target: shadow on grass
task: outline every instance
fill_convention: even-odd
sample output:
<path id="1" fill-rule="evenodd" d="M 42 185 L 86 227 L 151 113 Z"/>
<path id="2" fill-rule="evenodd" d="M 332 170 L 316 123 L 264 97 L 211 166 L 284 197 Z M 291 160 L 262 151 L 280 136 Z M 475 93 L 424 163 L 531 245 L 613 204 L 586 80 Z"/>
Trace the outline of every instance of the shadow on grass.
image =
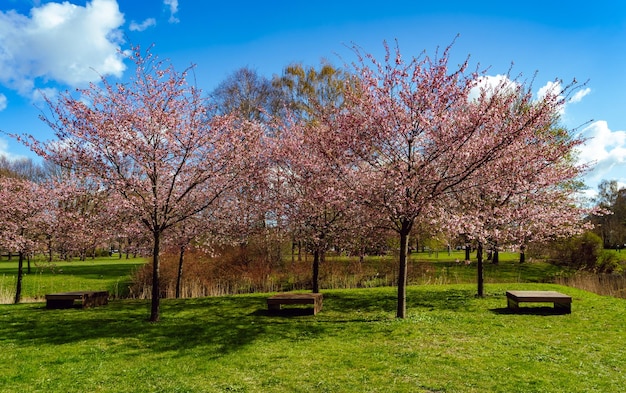
<path id="1" fill-rule="evenodd" d="M 383 290 L 368 290 L 366 295 L 363 291 L 348 291 L 337 294 L 331 292 L 330 294 L 324 294 L 324 307 L 340 310 L 348 312 L 394 312 L 397 308 L 397 293 L 395 288 L 387 288 Z M 425 290 L 421 289 L 417 290 L 410 288 L 407 292 L 406 304 L 408 309 L 448 310 L 451 311 L 467 309 L 468 304 L 473 300 L 474 294 L 473 290 L 448 289 L 444 290 Z"/>
<path id="2" fill-rule="evenodd" d="M 286 308 L 277 314 L 268 312 L 266 304 L 267 294 L 174 300 L 163 300 L 161 304 L 161 321 L 157 323 L 147 323 L 150 302 L 133 300 L 112 301 L 107 305 L 89 309 L 47 310 L 44 303 L 25 305 L 0 307 L 0 337 L 19 345 L 60 345 L 84 342 L 93 345 L 113 346 L 129 354 L 151 352 L 177 352 L 182 354 L 186 351 L 200 348 L 206 358 L 219 357 L 251 344 L 256 340 L 302 340 L 326 334 L 336 334 L 339 324 L 354 323 L 361 325 L 369 320 L 378 320 L 383 315 L 393 316 L 397 305 L 395 288 L 384 289 L 333 291 L 324 294 L 324 305 L 322 311 L 313 317 L 311 308 Z M 407 309 L 430 309 L 455 310 L 464 309 L 473 298 L 473 291 L 453 289 L 439 290 L 412 289 L 407 292 Z"/>
<path id="3" fill-rule="evenodd" d="M 74 276 L 88 278 L 95 277 L 114 278 L 128 275 L 143 264 L 139 262 L 131 263 L 126 262 L 102 264 L 94 263 L 90 265 L 81 264 L 71 265 L 71 262 L 60 267 L 51 268 L 49 267 L 42 267 L 38 268 L 42 273 L 54 275 Z"/>
<path id="4" fill-rule="evenodd" d="M 496 314 L 503 315 L 537 315 L 544 316 L 565 315 L 569 315 L 570 313 L 548 306 L 538 306 L 534 307 L 521 307 L 516 310 L 511 309 L 507 307 L 500 308 L 490 309 L 490 311 Z"/>
<path id="5" fill-rule="evenodd" d="M 5 307 L 0 313 L 1 322 L 10 321 L 12 323 L 0 323 L 0 336 L 15 342 L 61 345 L 92 340 L 104 340 L 110 343 L 122 342 L 128 351 L 139 350 L 147 350 L 156 352 L 179 351 L 199 347 L 207 347 L 207 356 L 218 356 L 246 345 L 266 332 L 266 325 L 255 322 L 255 318 L 245 317 L 256 302 L 248 298 L 239 299 L 204 299 L 204 301 L 163 301 L 161 311 L 161 321 L 157 323 L 148 323 L 149 303 L 136 301 L 112 302 L 105 306 L 89 309 L 74 308 L 59 310 L 47 310 L 44 305 L 28 305 L 17 308 Z"/>
<path id="6" fill-rule="evenodd" d="M 262 309 L 258 310 L 252 314 L 257 316 L 278 317 L 284 317 L 286 318 L 304 316 L 309 316 L 314 315 L 314 311 L 312 307 L 290 307 L 286 308 L 282 308 L 279 310 L 270 310 Z"/>

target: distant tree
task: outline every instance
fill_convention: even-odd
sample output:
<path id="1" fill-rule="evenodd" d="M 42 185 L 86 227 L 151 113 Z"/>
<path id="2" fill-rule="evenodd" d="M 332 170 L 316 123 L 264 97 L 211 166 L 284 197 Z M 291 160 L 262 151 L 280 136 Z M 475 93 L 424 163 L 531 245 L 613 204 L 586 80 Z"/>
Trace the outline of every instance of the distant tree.
<path id="1" fill-rule="evenodd" d="M 136 47 L 129 59 L 136 64 L 136 72 L 130 83 L 113 83 L 102 77 L 101 87 L 93 84 L 88 88 L 78 90 L 79 96 L 75 97 L 69 93 L 61 94 L 58 103 L 49 102 L 52 115 L 44 119 L 54 131 L 58 140 L 43 143 L 29 136 L 25 141 L 35 152 L 58 165 L 70 168 L 118 196 L 126 211 L 138 219 L 152 235 L 152 293 L 150 321 L 158 321 L 160 313 L 159 256 L 163 235 L 175 225 L 180 225 L 198 213 L 212 208 L 224 193 L 243 182 L 252 181 L 256 170 L 260 164 L 256 158 L 264 130 L 259 124 L 228 115 L 209 117 L 207 103 L 199 90 L 187 82 L 188 70 L 180 74 L 148 51 L 144 54 Z"/>
<path id="2" fill-rule="evenodd" d="M 99 185 L 95 183 L 80 181 L 85 179 L 79 175 L 66 179 L 61 183 L 55 183 L 57 197 L 54 212 L 54 226 L 50 226 L 50 234 L 53 239 L 62 258 L 68 258 L 77 256 L 84 261 L 88 256 L 95 257 L 97 249 L 107 243 L 114 233 L 119 233 L 119 220 L 115 213 L 116 208 L 115 200 L 111 198 L 109 190 L 105 189 L 99 189 Z"/>
<path id="3" fill-rule="evenodd" d="M 620 188 L 612 210 L 617 222 L 617 227 L 615 235 L 615 244 L 613 245 L 619 249 L 626 247 L 626 188 Z"/>
<path id="4" fill-rule="evenodd" d="M 611 248 L 619 246 L 623 248 L 626 242 L 626 189 L 620 188 L 616 180 L 602 180 L 598 186 L 598 195 L 594 202 L 600 211 L 606 212 L 603 214 L 591 215 L 591 221 L 595 226 L 594 231 L 601 237 L 604 248 Z"/>
<path id="5" fill-rule="evenodd" d="M 322 63 L 320 67 L 306 66 L 299 64 L 293 64 L 286 67 L 281 76 L 274 76 L 272 84 L 282 92 L 282 99 L 295 117 L 309 121 L 319 117 L 324 109 L 331 107 L 338 108 L 343 105 L 345 89 L 352 77 L 349 73 L 328 63 Z"/>
<path id="6" fill-rule="evenodd" d="M 252 121 L 257 121 L 266 120 L 281 109 L 282 105 L 281 92 L 274 86 L 270 80 L 258 74 L 257 71 L 246 67 L 237 70 L 230 75 L 215 88 L 211 94 L 214 101 L 217 113 L 224 114 L 236 113 L 246 119 Z"/>
<path id="7" fill-rule="evenodd" d="M 40 182 L 44 180 L 46 176 L 46 170 L 45 166 L 35 163 L 31 158 L 26 158 L 8 159 L 5 155 L 0 155 L 0 175 L 4 174 L 6 176 L 17 177 L 35 182 Z"/>

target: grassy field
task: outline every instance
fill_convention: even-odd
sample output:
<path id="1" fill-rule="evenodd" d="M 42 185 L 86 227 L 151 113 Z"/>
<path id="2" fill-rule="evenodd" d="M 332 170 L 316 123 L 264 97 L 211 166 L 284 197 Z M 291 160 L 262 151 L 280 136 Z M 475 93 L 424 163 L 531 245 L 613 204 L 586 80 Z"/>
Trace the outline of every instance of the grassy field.
<path id="1" fill-rule="evenodd" d="M 107 306 L 91 309 L 47 310 L 42 302 L 0 306 L 0 392 L 382 392 L 623 392 L 626 381 L 626 347 L 622 344 L 626 333 L 626 300 L 600 296 L 568 287 L 533 283 L 529 284 L 488 284 L 486 298 L 476 298 L 474 284 L 411 286 L 408 290 L 408 319 L 395 319 L 395 288 L 380 288 L 324 291 L 324 309 L 317 315 L 299 315 L 301 310 L 285 315 L 268 315 L 265 310 L 265 294 L 242 295 L 180 300 L 162 300 L 162 321 L 156 324 L 147 323 L 148 302 L 135 300 L 113 300 Z M 523 313 L 513 314 L 506 310 L 506 289 L 536 289 L 561 291 L 573 297 L 573 313 L 568 315 L 553 314 L 549 307 L 526 305 Z"/>
<path id="2" fill-rule="evenodd" d="M 38 262 L 33 263 L 32 272 L 24 276 L 22 300 L 27 302 L 41 300 L 48 293 L 82 290 L 107 290 L 116 298 L 127 297 L 130 277 L 134 270 L 146 263 L 145 259 L 119 259 L 115 256 L 90 259 L 85 261 L 57 262 L 52 263 Z M 322 288 L 348 288 L 386 286 L 393 285 L 397 279 L 397 261 L 393 256 L 377 257 L 369 257 L 361 269 L 347 269 L 343 267 L 354 266 L 354 258 L 329 256 L 326 262 L 322 264 L 321 273 Z M 453 251 L 449 256 L 447 252 L 415 253 L 411 255 L 412 264 L 409 268 L 409 283 L 418 285 L 433 284 L 459 284 L 476 282 L 476 269 L 475 262 L 469 267 L 462 262 L 464 258 L 464 251 Z M 538 261 L 522 264 L 516 263 L 519 257 L 516 253 L 503 253 L 501 255 L 501 263 L 497 265 L 485 262 L 485 282 L 490 283 L 517 282 L 550 282 L 561 272 L 561 268 Z M 13 303 L 16 283 L 17 262 L 14 257 L 12 261 L 0 260 L 0 303 Z M 303 272 L 309 275 L 296 290 L 309 288 L 310 284 L 311 261 L 302 261 L 293 273 L 285 272 L 284 276 L 297 275 Z M 280 289 L 268 288 L 264 292 Z M 291 290 L 294 288 L 284 288 L 281 290 Z"/>
<path id="3" fill-rule="evenodd" d="M 101 257 L 84 261 L 73 261 L 69 262 L 57 261 L 52 263 L 36 261 L 31 264 L 31 274 L 25 274 L 23 280 L 23 300 L 28 301 L 43 299 L 46 293 L 83 290 L 107 290 L 116 298 L 126 294 L 132 271 L 145 263 L 145 259 L 139 258 L 126 260 L 114 257 Z M 15 256 L 12 261 L 0 260 L 0 303 L 10 303 L 14 299 L 17 269 L 17 260 Z"/>

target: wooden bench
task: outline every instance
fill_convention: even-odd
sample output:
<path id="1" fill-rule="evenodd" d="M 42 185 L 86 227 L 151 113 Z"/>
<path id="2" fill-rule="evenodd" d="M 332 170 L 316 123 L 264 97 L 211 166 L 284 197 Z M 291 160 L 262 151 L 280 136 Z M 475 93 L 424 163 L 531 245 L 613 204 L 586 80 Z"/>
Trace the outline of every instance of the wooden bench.
<path id="1" fill-rule="evenodd" d="M 553 303 L 554 309 L 564 313 L 571 313 L 572 297 L 555 291 L 507 291 L 506 294 L 508 308 L 512 310 L 519 310 L 519 303 L 525 302 L 542 303 Z"/>
<path id="2" fill-rule="evenodd" d="M 69 292 L 50 294 L 46 294 L 46 307 L 49 309 L 55 309 L 70 308 L 74 307 L 75 300 L 81 300 L 81 308 L 88 308 L 107 304 L 109 295 L 108 291 L 77 291 L 75 292 Z"/>
<path id="3" fill-rule="evenodd" d="M 282 293 L 269 297 L 267 300 L 267 305 L 270 312 L 275 312 L 280 310 L 282 305 L 305 304 L 313 304 L 313 315 L 316 315 L 322 309 L 323 295 L 320 293 Z"/>

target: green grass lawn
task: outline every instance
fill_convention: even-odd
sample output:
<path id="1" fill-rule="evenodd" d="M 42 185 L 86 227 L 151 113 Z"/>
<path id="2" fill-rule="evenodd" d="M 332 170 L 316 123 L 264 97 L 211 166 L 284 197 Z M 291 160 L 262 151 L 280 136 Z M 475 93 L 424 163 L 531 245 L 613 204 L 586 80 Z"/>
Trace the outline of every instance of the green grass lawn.
<path id="1" fill-rule="evenodd" d="M 532 261 L 522 264 L 518 263 L 519 259 L 519 254 L 510 252 L 500 252 L 500 264 L 494 264 L 490 261 L 484 260 L 484 277 L 486 282 L 498 283 L 499 282 L 545 282 L 551 280 L 553 276 L 563 271 L 562 267 L 556 266 L 543 261 Z M 471 253 L 472 259 L 472 264 L 468 267 L 463 262 L 465 255 L 465 251 L 453 251 L 449 256 L 447 252 L 431 253 L 416 253 L 412 255 L 412 259 L 417 261 L 430 263 L 436 269 L 439 276 L 448 278 L 448 282 L 457 283 L 467 283 L 476 282 L 476 262 L 475 253 Z"/>
<path id="2" fill-rule="evenodd" d="M 133 271 L 146 263 L 146 259 L 140 258 L 127 260 L 114 257 L 103 257 L 84 261 L 56 262 L 33 262 L 31 274 L 24 274 L 22 286 L 22 302 L 42 300 L 47 293 L 87 290 L 108 290 L 115 298 L 126 297 Z M 411 260 L 409 283 L 417 285 L 430 284 L 467 284 L 476 282 L 476 261 L 470 267 L 461 262 L 465 255 L 463 251 L 453 251 L 449 256 L 447 252 L 441 251 L 437 253 L 412 253 Z M 328 257 L 328 261 L 321 264 L 322 288 L 372 287 L 390 285 L 397 280 L 397 259 L 392 256 L 367 257 L 368 272 L 357 276 L 345 271 L 334 272 L 332 264 L 344 266 L 354 262 L 355 258 L 339 257 Z M 518 263 L 519 253 L 501 252 L 499 265 L 495 265 L 486 260 L 484 266 L 485 283 L 521 282 L 552 282 L 554 277 L 562 273 L 562 268 L 539 261 L 534 261 L 523 264 Z M 0 303 L 8 304 L 14 302 L 17 268 L 17 260 L 0 262 Z M 310 272 L 312 262 L 302 261 L 304 270 Z"/>
<path id="3" fill-rule="evenodd" d="M 380 288 L 324 291 L 324 309 L 316 315 L 267 315 L 265 303 L 267 294 L 260 294 L 162 301 L 162 321 L 154 324 L 147 323 L 149 302 L 133 300 L 113 300 L 106 306 L 91 309 L 47 310 L 42 302 L 0 306 L 0 392 L 508 392 L 623 392 L 626 381 L 626 300 L 600 296 L 575 289 L 551 284 L 486 284 L 487 297 L 475 298 L 475 286 L 471 284 L 412 286 L 408 289 L 408 318 L 400 320 L 395 318 L 396 293 L 394 288 Z M 524 312 L 515 315 L 506 310 L 506 289 L 536 289 L 561 291 L 573 297 L 572 315 L 556 315 L 543 305 L 523 304 Z"/>
<path id="4" fill-rule="evenodd" d="M 31 273 L 23 275 L 23 298 L 27 301 L 35 299 L 42 299 L 46 293 L 85 290 L 107 290 L 113 295 L 117 297 L 124 295 L 127 291 L 131 272 L 146 262 L 144 258 L 122 259 L 115 257 L 101 257 L 84 261 L 56 261 L 52 263 L 36 261 L 31 264 Z M 0 302 L 7 303 L 12 302 L 15 291 L 17 268 L 17 257 L 10 261 L 0 261 Z"/>

